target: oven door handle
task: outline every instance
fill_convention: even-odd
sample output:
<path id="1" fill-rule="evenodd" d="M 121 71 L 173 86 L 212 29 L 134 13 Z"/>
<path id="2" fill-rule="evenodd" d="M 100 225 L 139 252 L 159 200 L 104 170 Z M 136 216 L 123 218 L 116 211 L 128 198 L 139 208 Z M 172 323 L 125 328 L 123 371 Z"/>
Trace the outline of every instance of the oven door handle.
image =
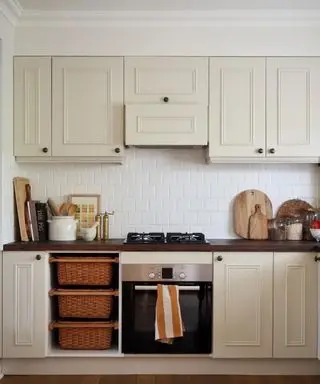
<path id="1" fill-rule="evenodd" d="M 135 291 L 155 291 L 157 290 L 157 286 L 153 285 L 148 286 L 144 285 L 135 285 L 134 288 Z M 200 290 L 200 286 L 180 286 L 178 285 L 179 292 L 180 291 L 198 291 Z"/>

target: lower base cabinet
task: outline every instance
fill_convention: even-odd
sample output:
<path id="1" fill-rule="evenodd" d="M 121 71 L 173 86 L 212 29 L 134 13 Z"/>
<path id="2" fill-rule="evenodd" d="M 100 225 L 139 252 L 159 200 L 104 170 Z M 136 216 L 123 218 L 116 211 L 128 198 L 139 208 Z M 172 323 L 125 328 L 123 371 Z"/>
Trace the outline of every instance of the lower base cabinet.
<path id="1" fill-rule="evenodd" d="M 273 353 L 274 358 L 317 358 L 317 346 L 318 334 L 317 330 L 318 306 L 317 291 L 318 287 L 317 266 L 314 253 L 274 253 L 274 330 Z"/>
<path id="2" fill-rule="evenodd" d="M 213 357 L 218 358 L 272 358 L 272 306 L 273 254 L 260 252 L 241 253 L 237 252 L 214 253 L 214 307 Z"/>
<path id="3" fill-rule="evenodd" d="M 48 271 L 49 267 L 48 260 L 48 255 L 44 253 L 26 252 L 4 252 L 3 259 L 3 358 L 40 358 L 45 357 L 47 353 L 48 333 Z"/>

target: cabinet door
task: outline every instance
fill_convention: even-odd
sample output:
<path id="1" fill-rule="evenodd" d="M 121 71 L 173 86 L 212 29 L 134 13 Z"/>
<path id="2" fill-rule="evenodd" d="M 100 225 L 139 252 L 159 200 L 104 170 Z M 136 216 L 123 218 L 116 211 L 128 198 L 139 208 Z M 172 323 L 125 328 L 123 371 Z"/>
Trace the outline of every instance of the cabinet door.
<path id="1" fill-rule="evenodd" d="M 125 104 L 136 103 L 165 103 L 168 97 L 167 103 L 188 103 L 208 105 L 208 58 L 202 57 L 129 57 L 125 59 Z"/>
<path id="2" fill-rule="evenodd" d="M 123 59 L 115 57 L 53 57 L 53 111 L 52 152 L 53 156 L 121 156 L 123 141 Z"/>
<path id="3" fill-rule="evenodd" d="M 46 356 L 48 335 L 48 255 L 44 253 L 24 252 L 5 252 L 3 258 L 3 358 L 40 358 Z"/>
<path id="4" fill-rule="evenodd" d="M 272 277 L 273 253 L 248 253 L 224 252 L 214 254 L 214 311 L 213 356 L 217 358 L 272 358 Z"/>
<path id="5" fill-rule="evenodd" d="M 142 105 L 126 105 L 126 131 L 125 140 L 127 145 L 173 145 L 177 146 L 182 145 L 206 145 L 208 141 L 207 132 L 207 106 L 195 105 L 164 105 Z"/>
<path id="6" fill-rule="evenodd" d="M 320 153 L 319 145 L 320 139 L 320 132 L 319 128 L 320 122 L 320 58 L 267 58 L 267 140 L 268 156 L 273 157 L 319 157 Z"/>
<path id="7" fill-rule="evenodd" d="M 250 157 L 254 158 L 265 157 L 265 58 L 210 58 L 210 101 L 209 124 L 209 157 Z"/>
<path id="8" fill-rule="evenodd" d="M 273 356 L 277 358 L 317 358 L 317 312 L 318 308 L 317 299 L 317 269 L 313 253 L 274 253 L 274 260 L 274 352 Z"/>
<path id="9" fill-rule="evenodd" d="M 14 57 L 14 156 L 51 156 L 51 57 Z"/>

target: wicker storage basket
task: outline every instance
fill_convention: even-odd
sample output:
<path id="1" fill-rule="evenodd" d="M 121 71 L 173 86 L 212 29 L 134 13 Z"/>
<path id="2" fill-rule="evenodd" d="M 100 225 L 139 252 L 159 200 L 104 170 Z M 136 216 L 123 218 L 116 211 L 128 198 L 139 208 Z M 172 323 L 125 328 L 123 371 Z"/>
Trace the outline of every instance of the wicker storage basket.
<path id="1" fill-rule="evenodd" d="M 54 289 L 49 292 L 49 296 L 58 296 L 58 301 L 59 317 L 64 318 L 97 318 L 109 319 L 111 315 L 113 304 L 113 296 L 118 296 L 118 291 L 110 290 L 80 290 Z"/>
<path id="2" fill-rule="evenodd" d="M 112 322 L 78 322 L 80 323 L 72 322 L 61 321 L 57 322 L 53 322 L 49 328 L 51 330 L 58 329 L 59 336 L 58 338 L 61 349 L 86 350 L 105 350 L 111 348 L 112 338 L 112 332 L 116 325 Z"/>
<path id="3" fill-rule="evenodd" d="M 94 286 L 101 285 L 110 285 L 112 281 L 112 264 L 119 261 L 117 258 L 103 257 L 53 257 L 48 260 L 52 263 L 57 263 L 57 269 L 58 281 L 60 285 L 90 285 Z"/>

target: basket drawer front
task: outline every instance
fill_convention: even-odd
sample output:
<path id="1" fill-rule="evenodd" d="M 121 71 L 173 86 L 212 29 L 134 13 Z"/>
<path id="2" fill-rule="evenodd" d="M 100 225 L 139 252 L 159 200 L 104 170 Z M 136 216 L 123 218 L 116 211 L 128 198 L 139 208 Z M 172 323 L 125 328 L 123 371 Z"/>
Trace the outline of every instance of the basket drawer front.
<path id="1" fill-rule="evenodd" d="M 57 274 L 58 272 L 58 281 L 60 285 L 90 285 L 94 286 L 105 285 L 110 285 L 112 281 L 112 263 L 87 262 L 89 263 L 82 262 L 76 263 L 78 262 L 64 262 L 62 263 L 58 263 Z"/>
<path id="2" fill-rule="evenodd" d="M 59 328 L 59 344 L 62 349 L 71 349 L 75 350 L 79 349 L 84 350 L 103 350 L 111 348 L 112 338 L 112 329 L 108 328 L 76 328 L 76 326 L 73 328 Z"/>
<path id="3" fill-rule="evenodd" d="M 68 295 L 66 296 L 58 296 L 59 316 L 63 318 L 101 318 L 106 319 L 110 318 L 112 312 L 113 302 L 113 296 L 76 296 Z"/>

